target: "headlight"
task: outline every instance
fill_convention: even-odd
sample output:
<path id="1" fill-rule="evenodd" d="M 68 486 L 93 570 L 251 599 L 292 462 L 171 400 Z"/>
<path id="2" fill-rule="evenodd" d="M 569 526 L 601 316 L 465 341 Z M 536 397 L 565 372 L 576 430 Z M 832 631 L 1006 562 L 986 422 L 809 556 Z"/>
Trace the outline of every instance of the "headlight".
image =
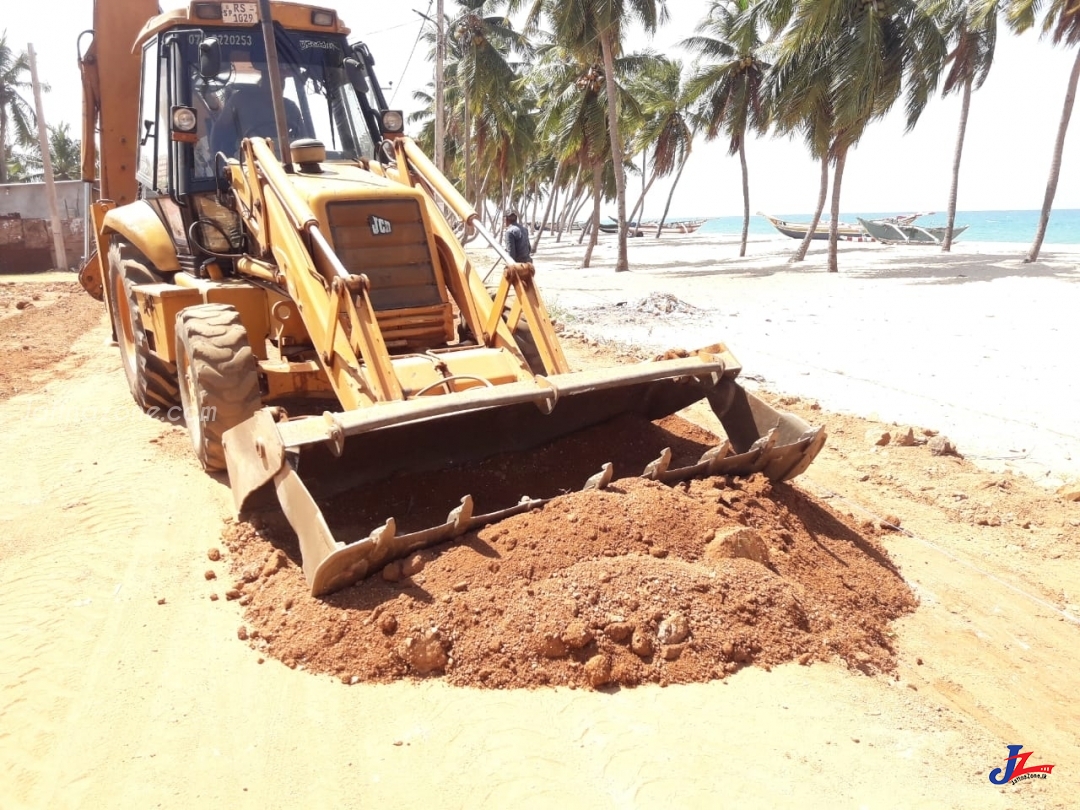
<path id="1" fill-rule="evenodd" d="M 172 113 L 172 127 L 174 130 L 187 133 L 195 131 L 197 124 L 197 117 L 195 112 L 192 108 L 184 107 L 174 107 Z"/>
<path id="2" fill-rule="evenodd" d="M 401 133 L 403 130 L 403 116 L 401 111 L 391 110 L 382 112 L 382 122 L 384 133 L 390 134 Z"/>
<path id="3" fill-rule="evenodd" d="M 330 27 L 334 25 L 336 18 L 336 13 L 331 10 L 318 9 L 311 12 L 311 21 L 313 25 Z"/>

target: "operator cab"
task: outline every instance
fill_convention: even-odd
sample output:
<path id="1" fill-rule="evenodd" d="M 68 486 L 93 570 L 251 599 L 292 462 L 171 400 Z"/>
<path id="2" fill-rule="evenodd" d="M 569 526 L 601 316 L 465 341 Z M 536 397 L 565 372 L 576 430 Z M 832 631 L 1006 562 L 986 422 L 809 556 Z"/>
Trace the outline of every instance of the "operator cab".
<path id="1" fill-rule="evenodd" d="M 257 25 L 247 29 L 215 28 L 166 31 L 145 43 L 143 51 L 142 137 L 138 157 L 138 178 L 144 189 L 171 195 L 214 190 L 221 159 L 239 158 L 241 140 L 251 137 L 277 138 L 265 48 Z M 306 137 L 324 143 L 327 161 L 373 160 L 376 156 L 376 144 L 381 138 L 377 110 L 378 98 L 371 92 L 366 67 L 341 34 L 287 31 L 276 25 L 276 44 L 290 141 Z"/>
<path id="2" fill-rule="evenodd" d="M 220 204 L 217 193 L 226 161 L 239 159 L 244 138 L 263 137 L 278 141 L 265 44 L 259 25 L 190 27 L 193 19 L 186 26 L 161 29 L 143 41 L 140 140 L 137 149 L 136 172 L 140 196 L 154 207 L 170 232 L 182 265 L 197 273 L 203 255 L 234 254 L 243 242 L 236 214 Z M 301 154 L 318 155 L 319 162 L 386 160 L 379 149 L 385 101 L 370 67 L 374 61 L 363 43 L 350 45 L 339 31 L 287 30 L 275 21 L 275 41 L 289 141 L 307 144 Z M 205 224 L 195 236 L 190 231 L 196 222 Z M 215 10 L 221 6 L 200 4 Z"/>

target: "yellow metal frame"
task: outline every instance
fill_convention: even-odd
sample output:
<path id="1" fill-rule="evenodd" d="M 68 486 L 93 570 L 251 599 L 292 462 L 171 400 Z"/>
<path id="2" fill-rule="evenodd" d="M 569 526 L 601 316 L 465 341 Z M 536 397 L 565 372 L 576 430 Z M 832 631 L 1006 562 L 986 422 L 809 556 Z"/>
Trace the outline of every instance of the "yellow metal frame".
<path id="1" fill-rule="evenodd" d="M 122 236 L 145 256 L 158 272 L 174 272 L 181 269 L 174 245 L 168 231 L 160 218 L 149 204 L 141 200 L 130 204 L 111 208 L 105 215 L 102 222 L 101 235 L 116 233 Z"/>

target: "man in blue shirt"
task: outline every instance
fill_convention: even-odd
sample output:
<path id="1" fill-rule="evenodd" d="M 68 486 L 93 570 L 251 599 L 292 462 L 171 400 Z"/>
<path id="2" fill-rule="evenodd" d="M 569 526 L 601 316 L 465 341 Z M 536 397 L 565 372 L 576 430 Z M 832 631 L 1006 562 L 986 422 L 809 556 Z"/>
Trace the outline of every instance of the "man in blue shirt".
<path id="1" fill-rule="evenodd" d="M 507 252 L 515 263 L 527 263 L 532 261 L 529 236 L 525 228 L 518 223 L 518 217 L 516 213 L 511 211 L 505 215 L 505 227 L 504 239 Z"/>

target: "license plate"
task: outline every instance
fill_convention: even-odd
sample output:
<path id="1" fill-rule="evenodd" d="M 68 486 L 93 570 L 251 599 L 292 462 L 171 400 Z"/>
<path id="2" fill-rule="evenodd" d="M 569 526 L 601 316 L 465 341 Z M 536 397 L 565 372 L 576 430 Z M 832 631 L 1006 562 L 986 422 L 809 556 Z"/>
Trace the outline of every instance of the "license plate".
<path id="1" fill-rule="evenodd" d="M 222 20 L 225 24 L 244 25 L 251 25 L 259 22 L 258 9 L 258 4 L 251 2 L 227 2 L 221 4 Z"/>

